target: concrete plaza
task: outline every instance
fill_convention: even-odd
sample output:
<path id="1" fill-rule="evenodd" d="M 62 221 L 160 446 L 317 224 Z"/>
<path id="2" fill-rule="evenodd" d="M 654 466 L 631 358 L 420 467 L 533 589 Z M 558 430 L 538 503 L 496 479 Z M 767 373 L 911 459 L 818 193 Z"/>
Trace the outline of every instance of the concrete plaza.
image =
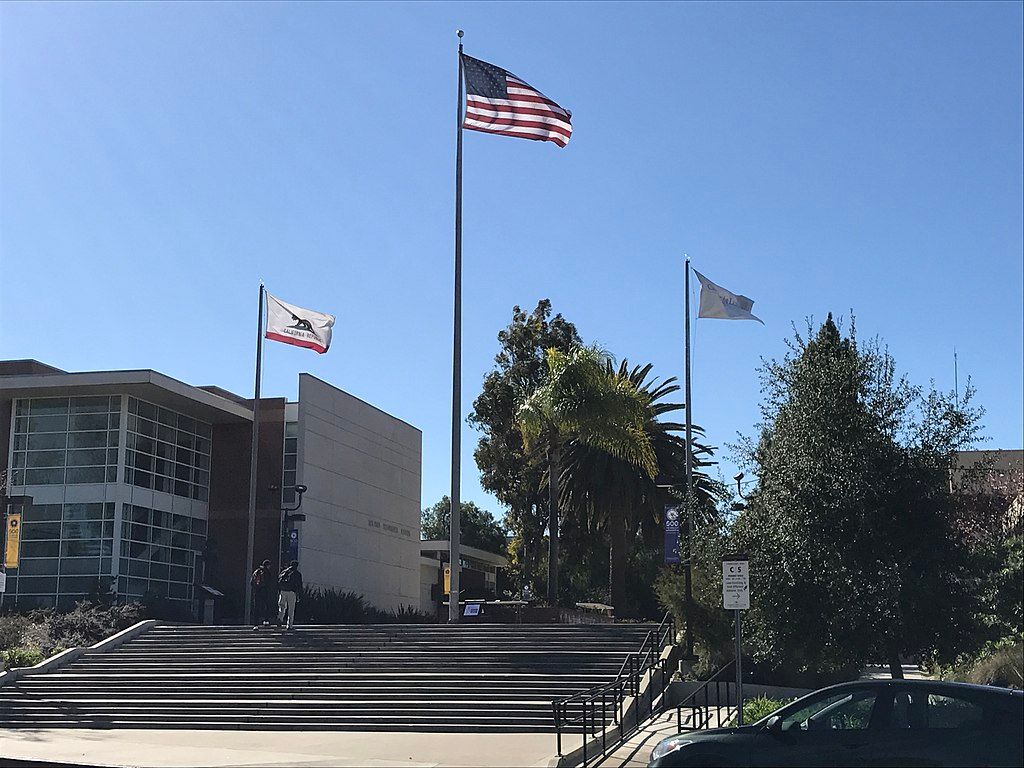
<path id="1" fill-rule="evenodd" d="M 34 761 L 109 767 L 170 768 L 201 765 L 216 768 L 240 766 L 367 766 L 372 768 L 454 766 L 476 766 L 492 768 L 547 766 L 556 751 L 553 733 L 452 734 L 446 733 L 207 730 L 87 729 L 0 729 L 0 761 Z"/>

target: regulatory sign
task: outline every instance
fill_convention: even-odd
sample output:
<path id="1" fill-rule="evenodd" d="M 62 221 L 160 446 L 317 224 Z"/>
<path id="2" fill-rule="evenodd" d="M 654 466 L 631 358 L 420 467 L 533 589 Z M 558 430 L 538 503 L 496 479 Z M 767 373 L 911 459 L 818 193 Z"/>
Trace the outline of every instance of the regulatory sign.
<path id="1" fill-rule="evenodd" d="M 6 573 L 0 570 L 0 593 L 4 593 L 6 590 Z"/>
<path id="2" fill-rule="evenodd" d="M 750 609 L 749 578 L 748 558 L 741 555 L 733 555 L 723 559 L 722 564 L 723 605 L 726 610 L 745 610 Z"/>

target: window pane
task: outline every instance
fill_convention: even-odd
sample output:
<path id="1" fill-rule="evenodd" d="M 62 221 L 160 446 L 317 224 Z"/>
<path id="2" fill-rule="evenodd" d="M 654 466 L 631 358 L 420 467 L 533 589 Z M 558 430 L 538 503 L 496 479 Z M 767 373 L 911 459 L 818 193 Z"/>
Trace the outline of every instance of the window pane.
<path id="1" fill-rule="evenodd" d="M 17 452 L 13 454 L 13 464 L 14 468 L 24 468 L 26 463 L 26 453 L 22 452 Z"/>
<path id="2" fill-rule="evenodd" d="M 23 523 L 38 522 L 61 521 L 62 513 L 61 505 L 56 504 L 54 505 L 36 505 L 29 507 L 25 507 L 23 511 Z"/>
<path id="3" fill-rule="evenodd" d="M 14 450 L 23 450 L 27 449 L 29 440 L 28 436 L 18 434 L 14 436 L 14 442 L 13 446 Z M 55 446 L 44 446 L 39 447 L 63 447 L 63 445 Z"/>
<path id="4" fill-rule="evenodd" d="M 58 558 L 30 558 L 21 560 L 18 571 L 19 576 L 54 575 L 58 574 L 58 565 L 60 561 Z M 8 581 L 8 591 L 13 591 L 10 586 Z"/>
<path id="5" fill-rule="evenodd" d="M 64 521 L 97 520 L 102 519 L 103 515 L 104 503 L 77 503 L 64 505 Z"/>
<path id="6" fill-rule="evenodd" d="M 36 416 L 34 415 L 29 418 L 28 429 L 29 433 L 54 432 L 62 432 L 67 430 L 67 416 Z"/>
<path id="7" fill-rule="evenodd" d="M 148 560 L 132 559 L 127 562 L 129 562 L 128 573 L 131 576 L 137 576 L 148 577 L 149 569 L 149 564 Z"/>
<path id="8" fill-rule="evenodd" d="M 71 430 L 106 430 L 108 421 L 106 414 L 79 414 L 71 416 Z"/>
<path id="9" fill-rule="evenodd" d="M 22 541 L 21 548 L 21 555 L 23 558 L 44 557 L 58 557 L 60 553 L 60 549 L 59 542 L 55 540 L 51 541 Z"/>
<path id="10" fill-rule="evenodd" d="M 137 424 L 137 430 L 140 434 L 155 438 L 157 431 L 156 423 L 145 419 L 139 418 Z"/>
<path id="11" fill-rule="evenodd" d="M 29 469 L 25 471 L 25 485 L 63 484 L 64 480 L 64 469 Z"/>
<path id="12" fill-rule="evenodd" d="M 196 423 L 194 419 L 188 416 L 179 413 L 178 418 L 177 425 L 179 429 L 189 433 L 194 433 L 196 429 Z"/>
<path id="13" fill-rule="evenodd" d="M 108 502 L 103 504 L 103 515 L 105 519 L 113 520 L 115 516 L 115 509 L 116 505 L 112 502 Z"/>
<path id="14" fill-rule="evenodd" d="M 176 531 L 190 531 L 190 519 L 188 516 L 176 514 L 171 514 L 171 528 Z"/>
<path id="15" fill-rule="evenodd" d="M 51 576 L 41 577 L 19 577 L 19 592 L 27 594 L 52 593 L 56 591 L 57 579 Z"/>
<path id="16" fill-rule="evenodd" d="M 102 534 L 102 521 L 75 521 L 63 523 L 63 538 L 68 539 L 82 539 L 101 538 Z"/>
<path id="17" fill-rule="evenodd" d="M 188 482 L 179 480 L 175 482 L 174 491 L 175 495 L 181 496 L 187 498 L 191 497 L 191 484 Z"/>
<path id="18" fill-rule="evenodd" d="M 106 446 L 107 433 L 103 431 L 95 431 L 91 432 L 81 432 L 71 433 L 68 437 L 68 447 L 73 448 L 93 448 Z"/>
<path id="19" fill-rule="evenodd" d="M 68 398 L 38 398 L 30 401 L 30 413 L 33 415 L 45 415 L 66 414 L 68 411 Z"/>
<path id="20" fill-rule="evenodd" d="M 101 555 L 101 542 L 98 540 L 66 540 L 61 543 L 61 553 L 62 557 L 95 557 Z"/>
<path id="21" fill-rule="evenodd" d="M 976 703 L 963 699 L 934 694 L 928 694 L 928 728 L 936 729 L 967 728 L 984 723 L 983 708 Z"/>
<path id="22" fill-rule="evenodd" d="M 70 468 L 67 471 L 67 483 L 103 483 L 106 479 L 105 469 L 102 467 Z"/>
<path id="23" fill-rule="evenodd" d="M 54 467 L 59 467 L 64 465 L 65 451 L 61 450 L 53 450 L 49 451 L 35 451 L 27 453 L 27 467 L 31 468 Z"/>
<path id="24" fill-rule="evenodd" d="M 146 579 L 132 578 L 128 580 L 128 594 L 135 596 L 142 596 L 148 589 L 148 582 Z"/>
<path id="25" fill-rule="evenodd" d="M 106 413 L 109 409 L 109 399 L 106 395 L 101 397 L 77 397 L 71 399 L 71 409 L 72 413 L 95 413 L 99 412 Z"/>
<path id="26" fill-rule="evenodd" d="M 140 417 L 155 421 L 157 417 L 158 408 L 154 405 L 140 400 L 138 403 L 138 413 Z"/>
<path id="27" fill-rule="evenodd" d="M 167 580 L 169 565 L 163 563 L 153 562 L 150 567 L 150 579 L 156 579 Z"/>
<path id="28" fill-rule="evenodd" d="M 170 427 L 163 424 L 159 424 L 157 436 L 161 441 L 164 441 L 170 443 L 176 443 L 176 431 L 174 427 Z"/>
<path id="29" fill-rule="evenodd" d="M 16 416 L 22 416 L 27 415 L 29 411 L 29 400 L 21 399 L 16 401 Z"/>
<path id="30" fill-rule="evenodd" d="M 98 580 L 97 576 L 79 576 L 65 577 L 61 576 L 58 590 L 63 593 L 71 593 L 86 594 L 98 589 Z"/>
<path id="31" fill-rule="evenodd" d="M 173 533 L 171 539 L 171 546 L 184 549 L 188 549 L 190 545 L 190 535 L 186 533 Z"/>
<path id="32" fill-rule="evenodd" d="M 91 466 L 98 465 L 103 466 L 106 462 L 106 448 L 101 449 L 69 450 L 67 454 L 67 462 L 68 466 Z"/>
<path id="33" fill-rule="evenodd" d="M 67 433 L 62 432 L 58 433 L 48 433 L 34 434 L 27 437 L 27 447 L 32 450 L 63 449 L 66 447 L 67 439 Z M 20 447 L 16 444 L 16 448 Z"/>
<path id="34" fill-rule="evenodd" d="M 120 414 L 115 412 L 109 415 L 108 424 L 108 429 L 115 431 L 119 430 L 120 418 Z"/>
<path id="35" fill-rule="evenodd" d="M 40 540 L 51 539 L 55 540 L 60 538 L 60 524 L 55 522 L 43 522 L 31 523 L 25 522 L 22 526 L 21 535 L 22 539 L 27 541 L 32 540 Z"/>
<path id="36" fill-rule="evenodd" d="M 149 590 L 155 597 L 166 597 L 167 593 L 168 585 L 166 581 L 149 581 Z"/>
<path id="37" fill-rule="evenodd" d="M 156 443 L 156 455 L 164 459 L 173 460 L 175 451 L 175 447 L 173 444 L 160 441 Z"/>
<path id="38" fill-rule="evenodd" d="M 285 426 L 286 426 L 285 435 L 289 438 L 297 436 L 298 432 L 298 422 L 287 422 Z"/>
<path id="39" fill-rule="evenodd" d="M 138 487 L 147 488 L 152 487 L 152 477 L 149 473 L 136 470 L 133 475 L 133 484 Z"/>
<path id="40" fill-rule="evenodd" d="M 179 480 L 191 480 L 191 466 L 183 464 L 175 464 L 175 477 Z"/>
<path id="41" fill-rule="evenodd" d="M 172 582 L 168 588 L 168 597 L 182 599 L 187 598 L 188 589 L 188 585 L 183 583 L 181 584 Z"/>
<path id="42" fill-rule="evenodd" d="M 96 574 L 99 572 L 99 558 L 66 558 L 61 563 L 61 575 L 73 575 Z"/>
<path id="43" fill-rule="evenodd" d="M 187 551 L 178 549 L 171 549 L 171 555 L 170 562 L 179 565 L 188 565 L 188 560 L 189 554 Z"/>

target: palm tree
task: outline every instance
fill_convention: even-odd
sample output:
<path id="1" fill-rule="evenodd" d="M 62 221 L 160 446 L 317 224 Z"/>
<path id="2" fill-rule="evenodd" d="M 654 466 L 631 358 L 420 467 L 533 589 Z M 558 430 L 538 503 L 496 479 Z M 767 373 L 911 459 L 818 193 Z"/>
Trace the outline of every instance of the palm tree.
<path id="1" fill-rule="evenodd" d="M 610 361 L 605 362 L 605 376 L 627 383 L 644 399 L 643 431 L 654 452 L 658 469 L 658 478 L 600 448 L 574 440 L 566 446 L 561 476 L 561 503 L 567 514 L 578 525 L 607 533 L 611 550 L 609 568 L 610 601 L 619 616 L 629 613 L 625 595 L 626 564 L 631 542 L 635 542 L 638 532 L 643 532 L 651 543 L 661 529 L 665 505 L 670 497 L 660 485 L 683 486 L 685 482 L 685 428 L 683 424 L 660 420 L 667 414 L 682 410 L 686 406 L 664 400 L 680 389 L 674 377 L 666 380 L 648 379 L 652 365 L 629 367 L 628 361 L 623 361 L 616 369 Z M 713 511 L 717 487 L 699 468 L 711 463 L 700 457 L 709 455 L 712 449 L 695 441 L 693 481 L 698 503 L 694 513 Z M 700 437 L 704 430 L 694 425 L 693 433 Z"/>
<path id="2" fill-rule="evenodd" d="M 610 376 L 606 373 L 612 364 L 608 354 L 595 347 L 576 346 L 566 351 L 555 348 L 546 349 L 547 381 L 527 396 L 518 410 L 518 421 L 526 450 L 542 446 L 546 450 L 549 495 L 548 504 L 549 521 L 548 596 L 551 605 L 558 603 L 559 478 L 561 470 L 561 451 L 567 440 L 599 450 L 624 462 L 653 478 L 657 472 L 657 457 L 648 435 L 643 429 L 648 402 L 628 378 Z"/>

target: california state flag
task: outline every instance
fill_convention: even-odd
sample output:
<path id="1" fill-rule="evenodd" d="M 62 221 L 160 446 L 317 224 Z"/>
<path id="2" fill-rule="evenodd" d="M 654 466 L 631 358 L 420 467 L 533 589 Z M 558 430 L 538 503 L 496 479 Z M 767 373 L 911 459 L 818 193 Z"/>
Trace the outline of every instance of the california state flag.
<path id="1" fill-rule="evenodd" d="M 265 338 L 293 345 L 312 349 L 321 354 L 327 351 L 331 343 L 332 329 L 336 318 L 332 315 L 317 312 L 289 304 L 267 293 L 267 325 Z"/>

